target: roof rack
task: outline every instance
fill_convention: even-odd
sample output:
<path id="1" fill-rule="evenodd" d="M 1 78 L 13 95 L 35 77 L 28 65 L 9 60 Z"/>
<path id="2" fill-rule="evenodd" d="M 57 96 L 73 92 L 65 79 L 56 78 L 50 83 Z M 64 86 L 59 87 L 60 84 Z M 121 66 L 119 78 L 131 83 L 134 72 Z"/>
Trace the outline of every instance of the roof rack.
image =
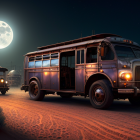
<path id="1" fill-rule="evenodd" d="M 66 45 L 74 43 L 76 43 L 89 40 L 98 39 L 104 38 L 107 37 L 114 37 L 112 36 L 117 37 L 121 37 L 121 36 L 113 34 L 107 33 L 103 33 L 105 34 L 101 34 L 93 35 L 89 36 L 77 39 L 64 42 L 54 44 L 40 47 L 37 48 L 40 50 L 41 50 L 54 47 Z"/>

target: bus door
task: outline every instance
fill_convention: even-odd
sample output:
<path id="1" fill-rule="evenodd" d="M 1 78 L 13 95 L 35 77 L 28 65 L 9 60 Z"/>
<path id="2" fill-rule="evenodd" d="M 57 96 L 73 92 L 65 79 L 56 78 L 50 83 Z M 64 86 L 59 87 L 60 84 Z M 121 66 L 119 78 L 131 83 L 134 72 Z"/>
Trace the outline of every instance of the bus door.
<path id="1" fill-rule="evenodd" d="M 75 51 L 69 51 L 67 52 L 62 52 L 60 55 L 60 89 L 63 90 L 75 90 Z"/>
<path id="2" fill-rule="evenodd" d="M 84 92 L 85 77 L 85 62 L 84 64 L 85 58 L 84 60 L 85 53 L 84 55 L 85 49 L 83 48 L 81 49 L 76 51 L 76 62 L 74 63 L 76 63 L 75 67 L 75 71 L 76 79 L 75 78 L 76 85 L 75 83 L 76 87 L 76 91 L 79 92 Z"/>

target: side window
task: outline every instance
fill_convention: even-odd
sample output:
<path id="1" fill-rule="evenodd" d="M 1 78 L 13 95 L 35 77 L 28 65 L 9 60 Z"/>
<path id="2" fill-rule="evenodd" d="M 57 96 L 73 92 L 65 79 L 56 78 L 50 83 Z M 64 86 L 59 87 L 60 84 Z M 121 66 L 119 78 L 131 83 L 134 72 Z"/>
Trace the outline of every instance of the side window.
<path id="1" fill-rule="evenodd" d="M 28 68 L 34 68 L 34 63 L 35 57 L 29 57 Z"/>
<path id="2" fill-rule="evenodd" d="M 42 60 L 42 55 L 38 56 L 36 56 L 36 60 Z"/>
<path id="3" fill-rule="evenodd" d="M 34 68 L 34 61 L 30 62 L 28 64 L 28 68 Z"/>
<path id="4" fill-rule="evenodd" d="M 84 50 L 78 50 L 77 53 L 77 64 L 81 64 L 84 63 Z"/>
<path id="5" fill-rule="evenodd" d="M 101 56 L 101 59 L 104 60 L 113 60 L 114 58 L 114 54 L 110 47 L 109 46 L 105 46 L 104 52 L 104 56 Z"/>
<path id="6" fill-rule="evenodd" d="M 50 67 L 50 60 L 43 60 L 43 67 Z"/>
<path id="7" fill-rule="evenodd" d="M 51 66 L 58 66 L 59 61 L 57 60 L 59 59 L 51 59 Z"/>
<path id="8" fill-rule="evenodd" d="M 45 54 L 47 55 L 43 55 L 43 67 L 50 67 L 50 54 Z"/>
<path id="9" fill-rule="evenodd" d="M 37 68 L 42 67 L 42 61 L 35 61 L 35 67 Z"/>
<path id="10" fill-rule="evenodd" d="M 58 53 L 55 53 L 51 54 L 51 66 L 58 66 L 59 64 Z"/>
<path id="11" fill-rule="evenodd" d="M 86 61 L 86 63 L 93 63 L 97 62 L 97 47 L 93 47 L 91 48 L 87 48 Z"/>

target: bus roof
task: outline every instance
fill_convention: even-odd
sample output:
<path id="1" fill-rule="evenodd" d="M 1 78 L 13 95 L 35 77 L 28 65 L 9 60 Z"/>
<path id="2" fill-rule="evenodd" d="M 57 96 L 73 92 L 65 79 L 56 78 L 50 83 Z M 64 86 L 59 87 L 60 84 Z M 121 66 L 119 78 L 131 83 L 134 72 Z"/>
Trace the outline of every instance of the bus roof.
<path id="1" fill-rule="evenodd" d="M 43 53 L 45 52 L 58 50 L 63 49 L 74 47 L 88 44 L 101 42 L 102 41 L 107 37 L 117 37 L 122 38 L 121 36 L 113 34 L 111 34 L 107 33 L 109 34 L 99 34 L 90 36 L 77 39 L 69 41 L 58 43 L 50 45 L 49 45 L 42 47 L 38 47 L 39 50 L 32 52 L 30 52 L 24 55 L 27 56 L 37 54 Z"/>
<path id="2" fill-rule="evenodd" d="M 6 68 L 4 68 L 0 66 L 0 71 L 8 71 L 8 69 Z"/>
<path id="3" fill-rule="evenodd" d="M 103 33 L 105 34 L 101 34 L 93 35 L 89 36 L 77 39 L 64 42 L 53 44 L 45 46 L 39 47 L 37 48 L 40 50 L 41 50 L 54 47 L 66 45 L 80 42 L 91 40 L 100 39 L 108 37 L 121 37 L 121 36 L 113 34 L 107 33 Z"/>

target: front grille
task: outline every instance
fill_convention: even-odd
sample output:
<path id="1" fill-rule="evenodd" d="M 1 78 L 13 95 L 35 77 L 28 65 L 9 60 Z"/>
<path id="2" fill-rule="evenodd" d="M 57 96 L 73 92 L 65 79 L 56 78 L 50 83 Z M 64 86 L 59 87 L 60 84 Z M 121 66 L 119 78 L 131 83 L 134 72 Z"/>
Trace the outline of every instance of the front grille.
<path id="1" fill-rule="evenodd" d="M 135 69 L 135 81 L 140 81 L 140 66 L 136 66 Z M 135 82 L 135 86 L 139 88 L 140 88 L 140 82 Z"/>

